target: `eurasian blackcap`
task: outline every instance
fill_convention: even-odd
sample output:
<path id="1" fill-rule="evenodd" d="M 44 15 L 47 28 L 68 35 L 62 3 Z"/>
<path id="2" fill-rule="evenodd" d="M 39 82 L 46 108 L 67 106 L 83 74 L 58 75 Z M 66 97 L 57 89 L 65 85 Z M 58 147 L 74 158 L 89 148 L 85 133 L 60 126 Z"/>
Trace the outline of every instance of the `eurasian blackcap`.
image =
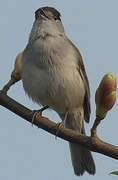
<path id="1" fill-rule="evenodd" d="M 24 51 L 22 61 L 22 78 L 24 89 L 29 96 L 36 102 L 44 106 L 47 105 L 58 113 L 61 119 L 65 121 L 65 127 L 71 129 L 85 135 L 84 120 L 89 123 L 90 113 L 90 92 L 88 80 L 82 58 L 79 51 L 75 46 L 68 38 L 65 33 L 60 17 L 60 13 L 54 8 L 50 7 L 43 7 L 38 9 L 35 13 L 35 19 L 30 35 L 28 43 Z M 86 149 L 83 146 L 72 143 L 69 143 L 70 147 L 71 157 L 74 171 L 76 175 L 82 175 L 86 171 L 91 174 L 95 174 L 95 165 L 91 153 Z"/>

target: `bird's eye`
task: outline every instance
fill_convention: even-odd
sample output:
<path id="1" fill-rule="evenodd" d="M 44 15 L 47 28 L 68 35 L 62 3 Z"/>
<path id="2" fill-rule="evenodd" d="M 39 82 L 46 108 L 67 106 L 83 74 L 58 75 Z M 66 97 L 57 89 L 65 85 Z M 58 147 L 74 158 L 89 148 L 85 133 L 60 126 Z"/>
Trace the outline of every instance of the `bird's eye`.
<path id="1" fill-rule="evenodd" d="M 57 20 L 59 19 L 56 17 L 54 17 L 55 22 Z"/>

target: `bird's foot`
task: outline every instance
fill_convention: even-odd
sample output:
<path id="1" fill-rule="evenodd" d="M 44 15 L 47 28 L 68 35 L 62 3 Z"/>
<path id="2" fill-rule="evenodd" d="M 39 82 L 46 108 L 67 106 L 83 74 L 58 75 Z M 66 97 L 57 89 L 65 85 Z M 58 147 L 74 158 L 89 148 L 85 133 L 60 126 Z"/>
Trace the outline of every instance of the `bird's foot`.
<path id="1" fill-rule="evenodd" d="M 56 140 L 58 135 L 58 134 L 60 130 L 60 129 L 64 127 L 64 122 L 63 121 L 59 123 L 57 123 L 57 129 L 55 137 Z"/>
<path id="2" fill-rule="evenodd" d="M 63 121 L 59 123 L 57 123 L 57 129 L 55 137 L 56 140 L 58 135 L 58 134 L 61 128 L 64 128 L 65 126 L 68 113 L 68 110 L 65 114 Z"/>
<path id="3" fill-rule="evenodd" d="M 47 106 L 45 106 L 42 108 L 38 110 L 33 110 L 34 114 L 33 113 L 32 121 L 31 122 L 33 127 L 34 120 L 35 118 L 40 117 L 42 116 L 42 112 L 50 107 L 46 105 Z"/>

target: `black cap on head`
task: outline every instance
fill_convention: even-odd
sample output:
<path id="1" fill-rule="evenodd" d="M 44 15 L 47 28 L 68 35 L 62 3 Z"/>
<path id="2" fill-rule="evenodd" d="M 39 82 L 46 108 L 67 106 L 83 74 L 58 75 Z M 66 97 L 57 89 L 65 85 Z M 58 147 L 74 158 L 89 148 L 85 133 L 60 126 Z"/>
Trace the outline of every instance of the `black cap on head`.
<path id="1" fill-rule="evenodd" d="M 35 18 L 36 18 L 41 14 L 42 14 L 48 17 L 50 16 L 54 18 L 56 21 L 56 19 L 61 20 L 60 17 L 61 15 L 55 8 L 51 7 L 41 7 L 43 8 L 38 8 L 40 9 L 36 10 L 35 14 Z"/>

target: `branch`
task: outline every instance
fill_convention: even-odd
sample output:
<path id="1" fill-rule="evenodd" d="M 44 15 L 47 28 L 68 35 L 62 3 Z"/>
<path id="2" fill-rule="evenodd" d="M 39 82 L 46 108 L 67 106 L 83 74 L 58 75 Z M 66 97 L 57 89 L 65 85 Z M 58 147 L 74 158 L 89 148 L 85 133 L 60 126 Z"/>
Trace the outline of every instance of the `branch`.
<path id="1" fill-rule="evenodd" d="M 77 133 L 76 132 L 66 128 L 61 128 L 57 136 L 63 139 L 71 142 L 80 144 L 92 151 L 100 153 L 113 158 L 116 159 L 118 159 L 118 147 L 116 146 L 114 146 L 105 142 L 104 142 L 97 137 L 97 135 L 88 137 L 88 136 L 81 135 Z M 34 113 L 35 112 L 25 107 L 14 100 L 5 94 L 4 95 L 3 91 L 0 91 L 0 105 L 8 109 L 21 117 L 31 123 L 32 123 L 32 120 Z M 35 116 L 34 121 L 33 119 L 33 124 L 40 128 L 41 128 L 50 133 L 54 135 L 56 135 L 57 130 L 58 128 L 57 124 L 49 120 L 48 118 L 40 116 Z"/>

